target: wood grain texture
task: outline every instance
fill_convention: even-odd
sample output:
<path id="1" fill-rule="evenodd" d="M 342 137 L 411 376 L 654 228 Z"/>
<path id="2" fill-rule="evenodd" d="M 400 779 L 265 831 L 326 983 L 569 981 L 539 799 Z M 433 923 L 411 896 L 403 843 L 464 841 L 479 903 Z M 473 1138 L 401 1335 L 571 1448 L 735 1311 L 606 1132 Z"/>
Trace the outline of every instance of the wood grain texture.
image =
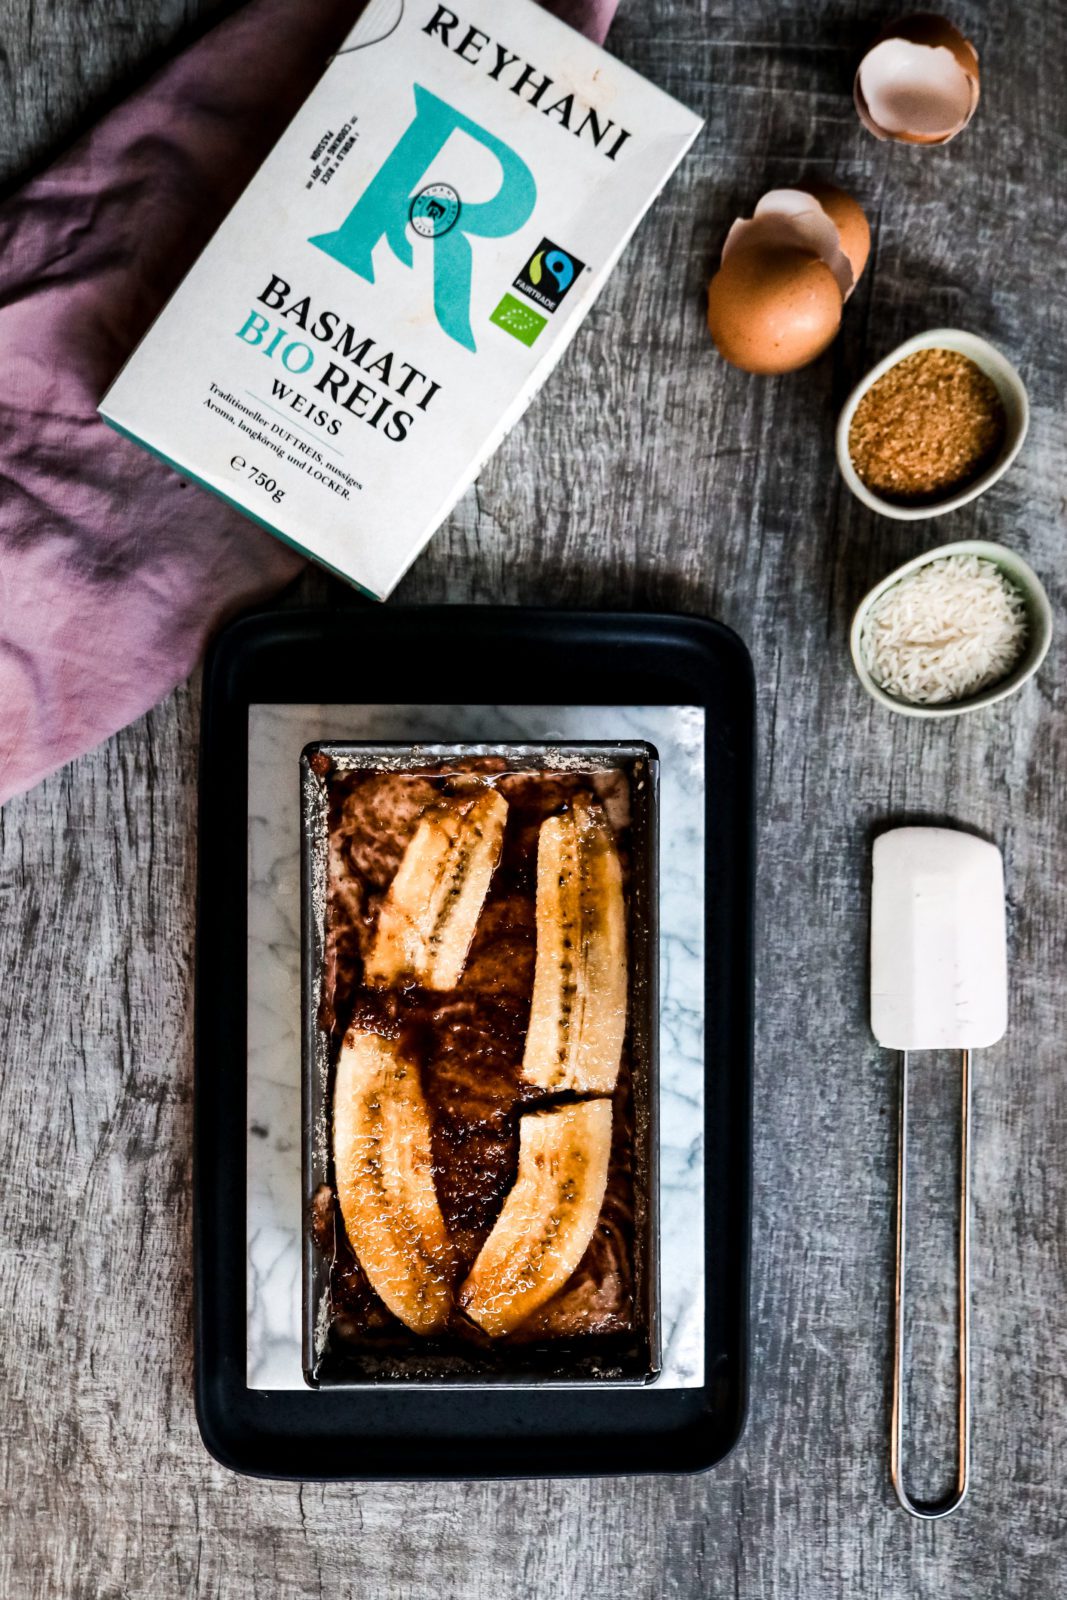
<path id="1" fill-rule="evenodd" d="M 680 608 L 723 618 L 751 644 L 759 688 L 759 933 L 751 1418 L 742 1446 L 719 1471 L 694 1479 L 351 1488 L 244 1482 L 215 1465 L 200 1446 L 191 1404 L 189 1172 L 197 690 L 194 686 L 0 814 L 4 1052 L 0 1091 L 4 1252 L 0 1262 L 0 1593 L 11 1600 L 181 1596 L 499 1600 L 501 1596 L 745 1597 L 1044 1600 L 1067 1587 L 1067 930 L 1061 887 L 1067 852 L 1067 699 L 1059 644 L 1034 687 L 994 711 L 933 727 L 888 716 L 865 699 L 849 668 L 846 638 L 852 605 L 888 567 L 946 538 L 1002 538 L 1032 559 L 1063 616 L 1067 305 L 1061 284 L 1067 221 L 1067 3 L 998 7 L 957 0 L 952 11 L 982 51 L 983 101 L 971 129 L 941 152 L 884 147 L 859 130 L 848 93 L 856 51 L 888 14 L 875 0 L 624 1 L 611 41 L 617 54 L 708 116 L 708 129 L 644 226 L 560 369 L 402 586 L 397 598 Z M 871 1045 L 864 1014 L 870 830 L 885 819 L 964 821 L 1003 845 L 1010 893 L 1013 1019 L 1007 1043 L 978 1057 L 975 1102 L 975 1410 L 973 1499 L 950 1523 L 920 1527 L 894 1508 L 885 1465 L 895 1064 Z M 1022 367 L 1034 402 L 1031 436 L 1017 466 L 979 505 L 934 523 L 881 523 L 849 498 L 833 471 L 832 424 L 850 384 L 909 332 L 946 322 L 985 332 Z M 873 259 L 828 357 L 789 380 L 748 379 L 717 362 L 702 326 L 703 286 L 728 222 L 767 186 L 832 175 L 866 203 L 874 229 Z M 0 0 L 0 178 L 35 160 L 212 6 L 176 0 Z M 927 1253 L 923 1370 L 947 1384 L 949 1284 Z M 952 1180 L 944 1129 L 928 1114 L 923 1127 L 944 1189 Z M 308 576 L 289 601 L 343 594 L 324 577 Z M 947 1440 L 918 1463 L 933 1489 Z M 944 1206 L 930 1238 L 951 1243 Z"/>

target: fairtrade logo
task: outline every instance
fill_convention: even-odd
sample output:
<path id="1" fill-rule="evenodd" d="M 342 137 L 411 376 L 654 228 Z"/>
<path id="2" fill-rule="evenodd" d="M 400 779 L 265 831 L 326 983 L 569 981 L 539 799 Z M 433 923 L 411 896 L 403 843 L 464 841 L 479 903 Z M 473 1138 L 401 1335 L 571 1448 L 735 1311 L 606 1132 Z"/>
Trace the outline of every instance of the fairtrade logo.
<path id="1" fill-rule="evenodd" d="M 529 263 L 529 278 L 534 285 L 540 286 L 545 270 L 554 278 L 560 295 L 566 292 L 574 278 L 574 264 L 570 257 L 557 249 L 548 252 L 538 251 Z"/>
<path id="2" fill-rule="evenodd" d="M 461 204 L 458 193 L 450 185 L 438 182 L 426 186 L 412 199 L 409 211 L 409 219 L 416 234 L 424 238 L 438 238 L 449 232 L 459 219 Z"/>
<path id="3" fill-rule="evenodd" d="M 556 310 L 585 266 L 583 262 L 545 237 L 515 280 L 513 287 L 550 313 Z"/>

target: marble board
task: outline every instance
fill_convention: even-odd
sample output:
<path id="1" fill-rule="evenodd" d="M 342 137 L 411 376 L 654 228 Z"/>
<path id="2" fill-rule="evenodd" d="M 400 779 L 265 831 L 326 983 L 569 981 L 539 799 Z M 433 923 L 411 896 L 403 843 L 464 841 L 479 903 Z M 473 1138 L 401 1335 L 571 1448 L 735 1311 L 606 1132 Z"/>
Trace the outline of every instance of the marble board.
<path id="1" fill-rule="evenodd" d="M 301 1074 L 300 987 L 301 946 L 299 756 L 307 742 L 332 739 L 429 742 L 648 740 L 660 757 L 660 1288 L 662 1364 L 656 1387 L 697 1388 L 704 1380 L 704 805 L 705 775 L 704 710 L 698 707 L 376 706 L 261 704 L 249 708 L 247 1175 L 247 1385 L 257 1390 L 305 1389 L 301 1355 Z"/>

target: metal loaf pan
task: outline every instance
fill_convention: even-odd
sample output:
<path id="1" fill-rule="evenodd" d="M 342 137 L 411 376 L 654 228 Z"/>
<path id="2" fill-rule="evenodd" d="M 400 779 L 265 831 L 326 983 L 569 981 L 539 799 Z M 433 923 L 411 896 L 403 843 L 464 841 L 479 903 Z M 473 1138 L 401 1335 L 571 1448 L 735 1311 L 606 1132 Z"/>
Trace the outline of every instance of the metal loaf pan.
<path id="1" fill-rule="evenodd" d="M 649 1382 L 659 1370 L 657 1050 L 658 1040 L 658 758 L 650 744 L 604 741 L 578 744 L 395 744 L 339 742 L 308 745 L 301 759 L 303 1086 L 303 1362 L 305 1379 L 312 1387 L 376 1385 L 516 1386 Z M 358 770 L 415 773 L 444 769 L 463 772 L 464 764 L 487 756 L 504 762 L 503 770 L 586 774 L 622 770 L 628 778 L 630 797 L 628 909 L 629 999 L 629 1050 L 632 1067 L 634 1315 L 632 1332 L 479 1347 L 457 1337 L 428 1341 L 410 1333 L 378 1344 L 342 1342 L 335 1337 L 330 1291 L 332 1253 L 312 1225 L 313 1196 L 333 1184 L 330 1131 L 335 1043 L 322 1023 L 328 876 L 329 785 L 335 776 Z"/>
<path id="2" fill-rule="evenodd" d="M 742 640 L 722 625 L 699 617 L 491 606 L 390 606 L 270 609 L 236 619 L 216 639 L 204 672 L 199 807 L 193 1171 L 194 1371 L 197 1421 L 207 1450 L 230 1470 L 270 1478 L 306 1481 L 397 1481 L 670 1473 L 704 1469 L 725 1458 L 742 1433 L 749 1392 L 749 1280 L 753 1013 L 754 677 Z M 702 1175 L 703 1377 L 692 1388 L 653 1383 L 520 1386 L 381 1383 L 339 1388 L 248 1384 L 248 1199 L 249 899 L 250 709 L 257 705 L 298 706 L 336 713 L 369 703 L 421 704 L 430 685 L 437 704 L 483 706 L 488 662 L 493 663 L 493 695 L 503 706 L 570 706 L 578 686 L 587 707 L 696 708 L 702 727 L 693 751 L 704 776 L 704 849 L 693 854 L 691 873 L 704 890 L 704 1040 L 691 1069 L 703 1077 L 704 1111 L 691 1130 Z"/>

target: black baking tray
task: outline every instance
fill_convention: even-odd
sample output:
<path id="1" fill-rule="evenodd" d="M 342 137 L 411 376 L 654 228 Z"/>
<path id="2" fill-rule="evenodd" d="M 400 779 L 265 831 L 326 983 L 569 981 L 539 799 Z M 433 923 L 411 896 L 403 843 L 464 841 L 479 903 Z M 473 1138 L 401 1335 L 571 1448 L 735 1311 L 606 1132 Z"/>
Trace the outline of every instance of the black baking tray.
<path id="1" fill-rule="evenodd" d="M 205 669 L 201 746 L 194 1148 L 194 1316 L 196 1409 L 202 1436 L 213 1456 L 235 1470 L 266 1477 L 363 1480 L 578 1475 L 698 1470 L 715 1464 L 734 1446 L 743 1428 L 748 1392 L 748 1292 L 751 1113 L 754 691 L 750 659 L 738 636 L 719 624 L 692 617 L 472 607 L 354 608 L 263 612 L 239 619 L 218 636 Z M 695 704 L 705 708 L 706 814 L 705 1366 L 703 1387 L 404 1387 L 267 1391 L 246 1387 L 245 1212 L 248 710 L 251 703 L 418 703 L 431 688 L 434 703 L 483 703 L 486 661 L 492 661 L 493 700 L 509 704 Z"/>
<path id="2" fill-rule="evenodd" d="M 308 744 L 301 756 L 302 900 L 302 1089 L 304 1226 L 302 1240 L 303 1321 L 302 1338 L 304 1378 L 314 1386 L 354 1385 L 375 1381 L 527 1384 L 650 1381 L 659 1371 L 658 1238 L 658 1049 L 659 1017 L 658 834 L 659 764 L 657 751 L 646 742 L 594 741 L 386 744 L 379 741 L 331 740 Z M 422 769 L 442 764 L 452 771 L 488 756 L 501 759 L 509 772 L 553 770 L 587 775 L 617 769 L 626 773 L 629 793 L 628 971 L 629 983 L 628 1055 L 631 1068 L 620 1090 L 632 1107 L 634 1320 L 629 1332 L 540 1341 L 473 1344 L 451 1335 L 427 1341 L 398 1328 L 355 1341 L 336 1338 L 331 1283 L 336 1250 L 324 1247 L 310 1221 L 316 1193 L 334 1188 L 330 1137 L 336 1038 L 321 1016 L 326 958 L 326 894 L 329 852 L 329 783 L 344 772 Z M 329 777 L 321 775 L 322 758 L 328 763 Z"/>

